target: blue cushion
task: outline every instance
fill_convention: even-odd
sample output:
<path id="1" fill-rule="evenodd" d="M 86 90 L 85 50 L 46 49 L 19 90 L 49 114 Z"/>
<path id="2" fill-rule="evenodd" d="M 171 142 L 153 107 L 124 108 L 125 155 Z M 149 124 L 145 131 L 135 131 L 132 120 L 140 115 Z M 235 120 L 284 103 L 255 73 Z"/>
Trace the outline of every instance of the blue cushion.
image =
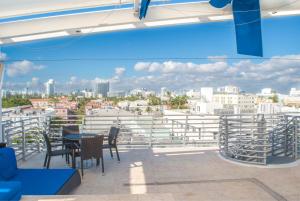
<path id="1" fill-rule="evenodd" d="M 20 200 L 21 196 L 21 183 L 19 182 L 0 182 L 0 200 L 3 201 L 16 201 Z"/>
<path id="2" fill-rule="evenodd" d="M 11 148 L 0 148 L 0 177 L 2 177 L 1 181 L 2 180 L 8 180 L 17 174 L 17 164 L 14 150 Z"/>
<path id="3" fill-rule="evenodd" d="M 20 181 L 22 184 L 22 195 L 53 195 L 57 194 L 67 181 L 75 174 L 76 170 L 74 169 L 18 169 L 17 174 L 14 178 L 11 179 L 11 181 Z"/>

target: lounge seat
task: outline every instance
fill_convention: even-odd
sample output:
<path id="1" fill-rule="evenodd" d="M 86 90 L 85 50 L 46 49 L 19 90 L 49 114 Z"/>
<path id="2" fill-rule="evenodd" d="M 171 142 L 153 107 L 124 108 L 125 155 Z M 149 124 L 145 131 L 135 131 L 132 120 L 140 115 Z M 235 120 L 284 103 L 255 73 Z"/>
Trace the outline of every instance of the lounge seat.
<path id="1" fill-rule="evenodd" d="M 0 201 L 16 201 L 20 200 L 21 196 L 21 182 L 0 182 Z"/>
<path id="2" fill-rule="evenodd" d="M 80 185 L 81 179 L 79 172 L 75 169 L 18 169 L 17 166 L 14 149 L 10 148 L 0 148 L 0 182 L 1 182 L 8 187 L 10 182 L 18 182 L 21 184 L 20 191 L 20 195 L 54 195 L 61 194 L 59 195 L 67 194 L 76 187 Z"/>

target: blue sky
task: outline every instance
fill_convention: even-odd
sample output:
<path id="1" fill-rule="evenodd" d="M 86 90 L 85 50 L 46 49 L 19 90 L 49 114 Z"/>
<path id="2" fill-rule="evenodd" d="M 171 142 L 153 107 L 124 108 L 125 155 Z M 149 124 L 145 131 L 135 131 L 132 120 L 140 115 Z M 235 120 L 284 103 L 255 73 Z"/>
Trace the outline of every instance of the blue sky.
<path id="1" fill-rule="evenodd" d="M 263 30 L 264 54 L 266 58 L 274 57 L 291 58 L 295 60 L 277 60 L 279 59 L 254 60 L 250 57 L 236 54 L 234 26 L 232 21 L 224 22 L 147 29 L 109 33 L 59 39 L 55 39 L 11 45 L 2 47 L 2 51 L 11 62 L 7 62 L 5 81 L 5 88 L 22 88 L 26 85 L 33 89 L 42 89 L 42 83 L 51 78 L 56 80 L 60 90 L 69 90 L 77 88 L 91 88 L 94 80 L 101 79 L 110 79 L 115 90 L 126 90 L 138 87 L 144 87 L 154 90 L 164 86 L 174 90 L 187 89 L 198 89 L 203 86 L 219 86 L 227 84 L 234 84 L 249 92 L 254 92 L 263 87 L 271 87 L 282 92 L 287 92 L 290 87 L 300 87 L 300 81 L 300 27 L 300 17 L 281 17 L 279 18 L 265 19 L 262 24 Z M 37 59 L 92 58 L 121 58 L 150 58 L 199 57 L 208 59 L 197 60 L 193 59 L 185 60 L 164 59 L 160 60 L 108 60 L 58 61 L 54 62 L 40 61 L 29 61 Z M 241 60 L 231 60 L 232 57 L 249 58 Z M 15 63 L 11 60 L 23 60 Z"/>

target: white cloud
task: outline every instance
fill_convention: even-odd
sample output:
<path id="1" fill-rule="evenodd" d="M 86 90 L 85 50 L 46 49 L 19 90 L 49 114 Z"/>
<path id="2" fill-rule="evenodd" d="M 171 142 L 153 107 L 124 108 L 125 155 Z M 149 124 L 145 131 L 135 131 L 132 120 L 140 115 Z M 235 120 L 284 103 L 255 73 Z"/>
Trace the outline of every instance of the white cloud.
<path id="1" fill-rule="evenodd" d="M 125 76 L 125 68 L 119 67 L 115 68 L 114 74 L 109 79 L 111 86 L 114 90 L 129 90 L 135 88 L 141 87 L 153 90 L 159 90 L 162 86 L 168 86 L 171 90 L 189 89 L 193 88 L 198 89 L 203 86 L 211 86 L 215 87 L 230 84 L 238 85 L 244 90 L 251 92 L 255 92 L 264 87 L 271 87 L 279 91 L 288 91 L 291 86 L 299 87 L 300 79 L 300 55 L 288 55 L 286 56 L 279 56 L 264 60 L 242 60 L 238 61 L 211 57 L 209 62 L 203 63 L 169 61 L 161 62 L 139 62 L 134 65 L 135 71 L 143 72 L 142 76 L 137 75 Z M 85 80 L 73 76 L 66 82 L 70 84 L 61 83 L 61 89 L 82 89 L 86 88 L 91 89 L 96 81 L 105 81 L 100 78 Z"/>
<path id="2" fill-rule="evenodd" d="M 134 69 L 137 71 L 141 71 L 146 70 L 150 67 L 148 66 L 152 63 L 146 62 L 139 62 L 135 64 Z"/>
<path id="3" fill-rule="evenodd" d="M 126 69 L 122 67 L 119 67 L 115 68 L 115 73 L 117 76 L 121 76 L 125 73 Z"/>
<path id="4" fill-rule="evenodd" d="M 7 70 L 7 74 L 9 77 L 13 77 L 25 75 L 33 71 L 35 71 L 43 69 L 45 67 L 42 65 L 37 65 L 33 63 L 32 62 L 27 60 L 23 60 L 23 61 L 14 62 L 14 63 L 8 65 Z"/>
<path id="5" fill-rule="evenodd" d="M 197 64 L 190 62 L 186 63 L 170 61 L 167 61 L 162 63 L 154 62 L 153 63 L 141 62 L 137 63 L 134 67 L 136 71 L 146 71 L 152 73 L 156 72 L 169 73 L 209 73 L 218 72 L 222 71 L 228 67 L 228 65 L 226 62 L 220 61 L 212 63 L 201 64 Z"/>

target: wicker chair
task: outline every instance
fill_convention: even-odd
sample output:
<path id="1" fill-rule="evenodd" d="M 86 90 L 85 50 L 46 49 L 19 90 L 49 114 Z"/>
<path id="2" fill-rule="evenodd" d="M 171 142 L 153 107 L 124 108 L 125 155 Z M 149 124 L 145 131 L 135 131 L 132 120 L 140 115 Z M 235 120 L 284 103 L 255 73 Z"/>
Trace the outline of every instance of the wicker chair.
<path id="1" fill-rule="evenodd" d="M 51 149 L 54 147 L 51 144 L 49 137 L 44 132 L 43 135 L 46 144 L 47 150 L 47 151 L 44 162 L 44 167 L 48 167 L 46 168 L 49 169 L 51 158 L 53 156 L 57 156 L 66 155 L 66 157 L 67 157 L 72 154 L 72 151 L 69 149 L 63 149 L 55 150 Z"/>
<path id="2" fill-rule="evenodd" d="M 63 126 L 62 129 L 62 143 L 63 149 L 76 149 L 80 146 L 79 141 L 69 140 L 64 138 L 66 135 L 71 134 L 78 134 L 80 133 L 78 125 L 69 125 L 67 126 Z M 66 158 L 66 162 L 70 163 L 69 162 L 69 155 L 67 155 Z"/>
<path id="3" fill-rule="evenodd" d="M 96 163 L 98 167 L 101 158 L 102 172 L 102 174 L 104 174 L 104 170 L 103 153 L 103 149 L 102 151 L 104 136 L 102 135 L 97 135 L 99 136 L 88 137 L 84 137 L 81 139 L 80 152 L 81 164 L 81 168 L 82 176 L 84 175 L 83 170 L 83 161 L 85 160 L 96 159 L 97 163 Z"/>
<path id="4" fill-rule="evenodd" d="M 116 151 L 118 161 L 120 162 L 120 159 L 117 146 L 117 141 L 118 135 L 120 131 L 120 128 L 119 128 L 112 126 L 110 129 L 108 137 L 108 144 L 103 145 L 103 149 L 108 149 L 110 150 L 111 158 L 113 158 L 113 154 L 112 149 L 113 147 Z"/>

